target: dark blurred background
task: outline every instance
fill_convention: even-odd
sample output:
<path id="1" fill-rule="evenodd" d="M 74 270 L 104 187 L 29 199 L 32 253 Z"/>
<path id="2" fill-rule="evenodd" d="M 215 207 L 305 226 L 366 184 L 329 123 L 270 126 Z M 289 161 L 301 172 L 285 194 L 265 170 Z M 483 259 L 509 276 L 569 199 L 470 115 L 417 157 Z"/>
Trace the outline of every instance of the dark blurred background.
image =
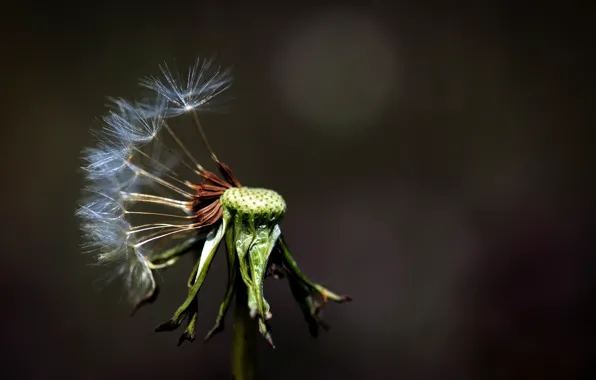
<path id="1" fill-rule="evenodd" d="M 80 151 L 92 141 L 88 130 L 105 110 L 106 96 L 134 97 L 139 77 L 158 73 L 157 65 L 166 60 L 185 68 L 198 56 L 217 55 L 218 63 L 234 66 L 233 100 L 227 110 L 203 117 L 214 148 L 245 184 L 273 188 L 285 196 L 289 210 L 282 227 L 300 264 L 313 279 L 354 298 L 352 304 L 332 305 L 324 312 L 332 331 L 312 340 L 284 282 L 267 282 L 266 293 L 272 306 L 275 352 L 260 340 L 260 379 L 588 379 L 589 347 L 593 315 L 588 312 L 589 278 L 594 272 L 588 230 L 593 195 L 590 128 L 594 126 L 588 93 L 594 85 L 588 53 L 592 44 L 589 13 L 571 2 L 536 5 L 499 2 L 402 1 L 281 3 L 176 1 L 148 3 L 98 2 L 25 2 L 3 5 L 1 30 L 2 100 L 1 160 L 3 167 L 1 285 L 1 378 L 44 379 L 229 378 L 230 328 L 206 345 L 199 340 L 212 324 L 225 287 L 225 261 L 219 256 L 202 296 L 197 342 L 176 347 L 178 333 L 153 333 L 153 327 L 169 318 L 183 297 L 190 260 L 163 274 L 161 299 L 132 318 L 118 284 L 99 292 L 94 283 L 104 272 L 79 250 L 80 235 L 74 213 L 81 195 Z"/>

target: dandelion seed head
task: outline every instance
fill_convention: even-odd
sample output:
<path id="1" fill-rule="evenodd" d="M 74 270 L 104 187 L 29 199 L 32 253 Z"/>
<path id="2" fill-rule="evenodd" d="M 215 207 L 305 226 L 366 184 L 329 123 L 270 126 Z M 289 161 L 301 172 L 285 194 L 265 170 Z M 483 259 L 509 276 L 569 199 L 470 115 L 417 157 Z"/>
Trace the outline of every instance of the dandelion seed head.
<path id="1" fill-rule="evenodd" d="M 265 277 L 287 273 L 292 293 L 298 302 L 313 335 L 326 326 L 318 316 L 321 307 L 312 298 L 317 295 L 324 301 L 346 302 L 350 298 L 336 294 L 311 281 L 302 274 L 286 246 L 279 225 L 286 211 L 286 203 L 281 195 L 270 189 L 243 187 L 228 166 L 219 160 L 208 142 L 197 111 L 204 110 L 214 98 L 229 88 L 231 81 L 229 71 L 213 66 L 213 60 L 197 60 L 188 72 L 184 81 L 165 64 L 160 67 L 163 76 L 144 79 L 141 84 L 152 91 L 152 97 L 133 102 L 118 98 L 110 98 L 109 111 L 100 119 L 101 127 L 95 131 L 97 145 L 84 151 L 87 197 L 76 211 L 85 240 L 83 247 L 94 255 L 99 264 L 108 264 L 115 268 L 111 280 L 117 277 L 123 279 L 128 298 L 136 308 L 154 299 L 157 288 L 153 272 L 173 265 L 183 255 L 202 245 L 199 257 L 188 282 L 189 287 L 187 299 L 178 309 L 171 320 L 157 327 L 156 331 L 173 330 L 185 320 L 190 321 L 181 340 L 193 340 L 197 311 L 195 301 L 220 244 L 225 241 L 228 251 L 228 288 L 215 326 L 208 335 L 223 328 L 222 322 L 233 294 L 245 293 L 237 299 L 245 304 L 245 311 L 251 318 L 258 318 L 258 329 L 265 339 L 273 345 L 267 322 L 273 315 L 262 290 Z M 189 113 L 185 119 L 193 125 L 198 138 L 217 167 L 219 174 L 209 171 L 198 161 L 186 146 L 186 135 L 183 140 L 175 132 L 177 122 L 170 123 L 171 118 Z M 175 163 L 183 163 L 186 173 L 174 169 Z M 161 157 L 166 151 L 169 157 Z"/>

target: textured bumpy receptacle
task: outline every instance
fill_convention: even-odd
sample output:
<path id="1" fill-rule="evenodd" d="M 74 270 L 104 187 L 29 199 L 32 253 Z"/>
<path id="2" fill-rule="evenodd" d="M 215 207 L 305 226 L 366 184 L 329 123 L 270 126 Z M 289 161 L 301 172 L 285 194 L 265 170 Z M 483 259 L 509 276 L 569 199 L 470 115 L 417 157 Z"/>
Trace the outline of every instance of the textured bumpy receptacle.
<path id="1" fill-rule="evenodd" d="M 254 188 L 242 187 L 238 188 L 234 187 L 226 190 L 220 199 L 223 207 L 227 208 L 234 213 L 249 218 L 254 218 L 260 221 L 277 222 L 283 217 L 286 209 L 286 204 L 283 198 L 276 192 L 272 190 L 260 188 Z"/>

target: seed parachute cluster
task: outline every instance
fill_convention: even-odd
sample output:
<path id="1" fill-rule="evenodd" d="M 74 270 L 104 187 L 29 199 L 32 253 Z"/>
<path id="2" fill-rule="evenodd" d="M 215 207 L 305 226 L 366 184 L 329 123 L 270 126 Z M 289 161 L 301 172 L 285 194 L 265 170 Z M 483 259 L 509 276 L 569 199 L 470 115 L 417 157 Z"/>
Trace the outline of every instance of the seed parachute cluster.
<path id="1" fill-rule="evenodd" d="M 188 280 L 188 293 L 185 300 L 170 319 L 157 327 L 155 331 L 172 331 L 186 321 L 187 326 L 179 342 L 194 340 L 197 317 L 198 294 L 221 242 L 225 241 L 228 267 L 227 288 L 213 329 L 207 334 L 206 339 L 223 329 L 223 321 L 232 300 L 239 289 L 246 290 L 249 316 L 258 319 L 259 332 L 272 344 L 268 321 L 273 316 L 264 295 L 263 284 L 266 277 L 287 278 L 293 295 L 298 302 L 312 334 L 316 336 L 320 328 L 328 327 L 319 317 L 320 308 L 329 300 L 339 302 L 350 301 L 349 296 L 340 296 L 313 282 L 302 273 L 291 255 L 279 225 L 286 211 L 285 201 L 277 192 L 268 189 L 243 187 L 227 165 L 219 160 L 209 145 L 198 115 L 212 106 L 215 98 L 231 86 L 230 72 L 214 65 L 211 60 L 197 60 L 187 73 L 185 81 L 172 73 L 166 64 L 161 67 L 161 76 L 142 79 L 141 85 L 149 94 L 140 101 L 131 102 L 121 99 L 111 99 L 110 109 L 100 121 L 100 128 L 93 132 L 97 140 L 96 146 L 84 151 L 84 170 L 87 181 L 85 202 L 77 209 L 85 241 L 84 248 L 95 255 L 98 263 L 115 266 L 112 278 L 123 277 L 129 299 L 135 310 L 157 298 L 156 272 L 174 265 L 184 254 L 194 251 L 199 254 Z M 203 167 L 189 150 L 199 139 L 216 167 L 219 175 Z M 182 134 L 185 123 L 199 134 L 190 139 Z"/>

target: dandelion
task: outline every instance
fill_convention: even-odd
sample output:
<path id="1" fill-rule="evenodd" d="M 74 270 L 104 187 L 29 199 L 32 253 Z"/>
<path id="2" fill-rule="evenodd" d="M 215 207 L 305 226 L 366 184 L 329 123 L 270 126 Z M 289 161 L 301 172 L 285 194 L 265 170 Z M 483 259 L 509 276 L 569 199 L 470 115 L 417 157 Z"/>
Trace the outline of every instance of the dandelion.
<path id="1" fill-rule="evenodd" d="M 225 242 L 228 271 L 227 288 L 213 328 L 206 334 L 205 341 L 223 329 L 225 315 L 235 299 L 235 374 L 241 379 L 252 364 L 247 362 L 249 348 L 243 341 L 251 325 L 273 346 L 269 322 L 272 317 L 271 305 L 265 300 L 263 285 L 266 278 L 287 278 L 293 296 L 297 301 L 313 336 L 328 326 L 319 318 L 320 309 L 329 301 L 342 302 L 351 300 L 348 296 L 339 295 L 312 281 L 302 273 L 292 256 L 279 225 L 287 209 L 283 197 L 273 190 L 242 186 L 229 167 L 218 159 L 209 144 L 198 116 L 214 98 L 231 86 L 230 72 L 214 66 L 212 60 L 196 61 L 183 81 L 165 65 L 161 67 L 162 76 L 143 79 L 140 84 L 150 91 L 150 96 L 141 102 L 129 102 L 122 99 L 111 99 L 110 110 L 100 121 L 101 128 L 94 132 L 98 146 L 84 150 L 87 198 L 77 211 L 85 240 L 84 249 L 95 253 L 98 263 L 115 265 L 115 275 L 122 277 L 134 311 L 157 298 L 155 273 L 176 264 L 182 256 L 194 250 L 200 253 L 188 279 L 188 291 L 185 299 L 169 320 L 157 327 L 155 331 L 173 331 L 186 322 L 186 328 L 178 343 L 195 340 L 198 295 L 219 246 Z M 220 174 L 209 171 L 199 163 L 176 131 L 180 120 L 193 126 Z"/>

